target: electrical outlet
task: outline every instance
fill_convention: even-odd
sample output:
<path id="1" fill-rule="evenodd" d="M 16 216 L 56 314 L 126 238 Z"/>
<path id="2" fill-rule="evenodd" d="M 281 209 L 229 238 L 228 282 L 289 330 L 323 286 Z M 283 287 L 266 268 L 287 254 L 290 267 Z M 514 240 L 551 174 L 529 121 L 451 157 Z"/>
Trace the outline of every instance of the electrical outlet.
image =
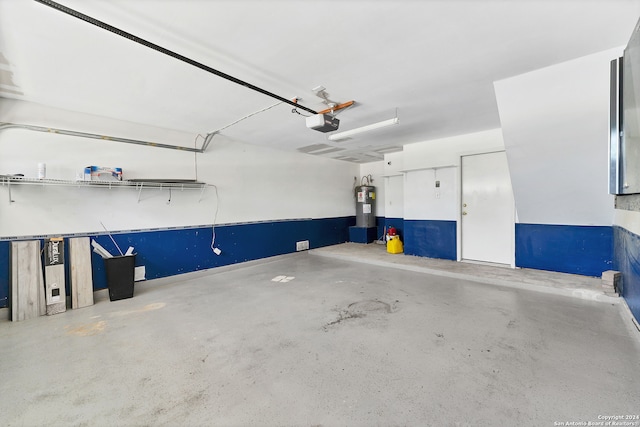
<path id="1" fill-rule="evenodd" d="M 296 242 L 296 251 L 301 251 L 310 249 L 309 248 L 309 241 L 307 240 L 303 240 L 305 241 L 300 241 Z"/>

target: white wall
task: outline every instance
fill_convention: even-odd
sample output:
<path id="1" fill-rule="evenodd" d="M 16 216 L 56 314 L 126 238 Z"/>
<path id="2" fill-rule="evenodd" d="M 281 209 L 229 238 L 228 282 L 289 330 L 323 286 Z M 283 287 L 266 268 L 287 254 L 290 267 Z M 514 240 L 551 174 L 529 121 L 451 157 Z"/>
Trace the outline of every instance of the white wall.
<path id="1" fill-rule="evenodd" d="M 637 235 L 640 235 L 640 212 L 636 211 L 620 210 L 616 209 L 614 213 L 614 219 L 613 224 L 622 227 L 631 232 Z"/>
<path id="2" fill-rule="evenodd" d="M 427 169 L 407 172 L 405 176 L 404 209 L 404 219 L 456 220 L 458 211 L 457 205 L 457 170 L 454 166 L 449 168 Z M 440 187 L 435 187 L 435 181 L 440 181 Z"/>
<path id="3" fill-rule="evenodd" d="M 607 159 L 608 153 L 609 61 L 622 53 L 622 48 L 616 48 L 494 83 L 502 125 L 500 129 L 405 145 L 403 152 L 385 156 L 385 162 L 391 161 L 393 165 L 385 165 L 385 175 L 404 171 L 404 179 L 400 186 L 398 178 L 387 178 L 386 205 L 387 216 L 399 216 L 390 212 L 390 203 L 401 188 L 403 193 L 403 217 L 410 219 L 459 219 L 460 156 L 506 149 L 516 204 L 516 214 L 519 222 L 528 223 L 586 225 L 611 225 L 613 220 L 613 199 L 608 193 Z M 442 189 L 437 199 L 434 184 L 436 172 L 441 183 Z"/>
<path id="4" fill-rule="evenodd" d="M 404 175 L 401 171 L 404 167 L 404 152 L 389 153 L 385 155 L 384 165 L 385 185 L 385 216 L 389 218 L 404 218 Z"/>
<path id="5" fill-rule="evenodd" d="M 486 152 L 504 150 L 504 145 L 500 128 L 485 131 L 410 144 L 404 146 L 404 165 L 403 169 L 407 170 L 430 167 L 428 168 L 459 165 L 461 155 L 476 154 Z"/>
<path id="6" fill-rule="evenodd" d="M 497 82 L 495 88 L 510 169 L 519 221 L 524 223 L 590 225 L 611 225 L 613 214 L 613 199 L 608 193 L 608 117 L 609 95 L 609 62 L 623 53 L 620 47 Z"/>
<path id="7" fill-rule="evenodd" d="M 352 190 L 354 176 L 359 176 L 360 165 L 291 152 L 280 151 L 231 140 L 223 135 L 216 136 L 207 151 L 201 154 L 15 129 L 0 131 L 0 175 L 21 173 L 29 177 L 36 177 L 38 161 L 47 163 L 47 178 L 73 180 L 76 172 L 87 165 L 114 166 L 122 167 L 124 178 L 165 178 L 197 179 L 217 186 L 219 199 L 212 188 L 206 190 L 200 202 L 200 191 L 172 191 L 170 204 L 168 190 L 145 190 L 137 203 L 138 193 L 133 189 L 122 188 L 116 189 L 12 185 L 13 204 L 8 202 L 7 187 L 0 187 L 0 237 L 47 234 L 102 231 L 99 220 L 112 230 L 143 229 L 161 227 L 212 224 L 218 202 L 219 206 L 216 224 L 300 218 L 320 218 L 354 215 Z M 0 121 L 24 123 L 193 147 L 195 135 L 48 108 L 35 104 L 3 99 L 0 109 Z"/>
<path id="8" fill-rule="evenodd" d="M 457 220 L 459 216 L 460 170 L 460 157 L 465 155 L 504 150 L 502 135 L 500 129 L 486 131 L 406 145 L 403 152 L 402 167 L 404 171 L 404 219 Z M 440 188 L 435 187 L 435 181 L 440 181 Z"/>

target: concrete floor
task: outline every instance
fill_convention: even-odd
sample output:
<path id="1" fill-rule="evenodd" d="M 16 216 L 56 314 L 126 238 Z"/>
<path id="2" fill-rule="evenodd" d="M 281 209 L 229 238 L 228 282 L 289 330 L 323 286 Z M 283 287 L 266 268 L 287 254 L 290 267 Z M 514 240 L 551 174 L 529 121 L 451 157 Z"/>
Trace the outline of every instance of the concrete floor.
<path id="1" fill-rule="evenodd" d="M 640 415 L 640 333 L 632 328 L 623 304 L 590 300 L 413 271 L 323 256 L 315 252 L 279 257 L 261 262 L 136 284 L 135 298 L 110 303 L 104 292 L 97 292 L 95 306 L 22 322 L 0 321 L 0 425 L 14 426 L 214 425 L 218 426 L 273 425 L 318 426 L 433 425 L 472 426 L 522 425 L 551 426 L 561 422 L 597 422 L 601 416 Z M 296 277 L 286 282 L 271 281 L 278 276 Z"/>
<path id="2" fill-rule="evenodd" d="M 570 296 L 583 299 L 607 302 L 618 304 L 622 301 L 616 296 L 611 296 L 606 293 L 600 278 L 530 269 L 512 268 L 502 266 L 463 262 L 387 253 L 385 245 L 369 244 L 346 243 L 312 250 L 313 254 L 328 257 L 423 273 L 522 289 L 526 289 L 558 295 Z"/>

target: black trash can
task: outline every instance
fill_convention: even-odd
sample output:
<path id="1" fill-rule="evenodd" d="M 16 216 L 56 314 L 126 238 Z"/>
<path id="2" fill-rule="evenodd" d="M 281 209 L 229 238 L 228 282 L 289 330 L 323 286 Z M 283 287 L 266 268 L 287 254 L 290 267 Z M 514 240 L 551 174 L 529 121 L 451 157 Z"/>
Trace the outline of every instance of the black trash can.
<path id="1" fill-rule="evenodd" d="M 106 271 L 110 302 L 111 301 L 119 300 L 133 297 L 134 285 L 135 255 L 116 256 L 104 259 Z"/>

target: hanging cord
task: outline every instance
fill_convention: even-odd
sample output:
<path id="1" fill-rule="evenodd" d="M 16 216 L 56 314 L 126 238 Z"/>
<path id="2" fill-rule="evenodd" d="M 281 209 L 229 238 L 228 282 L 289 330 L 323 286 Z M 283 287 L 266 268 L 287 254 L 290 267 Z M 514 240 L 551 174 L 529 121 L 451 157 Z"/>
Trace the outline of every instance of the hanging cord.
<path id="1" fill-rule="evenodd" d="M 308 115 L 300 113 L 297 109 L 298 108 L 293 108 L 291 111 L 291 113 L 294 113 L 304 117 L 311 117 L 311 115 Z"/>
<path id="2" fill-rule="evenodd" d="M 215 226 L 217 219 L 219 208 L 219 197 L 217 185 L 211 184 L 215 191 L 216 199 L 216 205 L 212 227 L 212 238 L 210 247 L 213 252 L 219 255 L 219 253 L 216 253 L 215 242 L 216 234 L 215 230 Z M 195 175 L 196 181 L 198 180 L 197 159 L 194 153 L 194 159 Z M 195 137 L 194 144 L 196 144 L 199 137 L 205 138 L 200 134 Z M 226 126 L 227 127 L 231 126 L 239 121 L 251 116 L 250 115 Z M 271 108 L 281 103 L 278 103 L 266 109 Z M 258 112 L 251 114 L 257 114 Z M 169 201 L 169 203 L 171 199 L 171 195 Z"/>
<path id="3" fill-rule="evenodd" d="M 197 152 L 194 152 L 194 164 L 195 180 L 198 181 L 198 176 L 197 157 Z M 203 138 L 204 141 L 205 139 L 205 137 L 203 135 L 199 134 L 195 137 L 194 142 L 194 148 L 198 146 L 197 145 L 198 138 Z"/>
<path id="4" fill-rule="evenodd" d="M 212 227 L 212 234 L 211 249 L 215 254 L 215 240 L 216 236 L 215 227 L 216 222 L 219 208 L 219 198 L 217 186 L 212 184 L 211 186 L 214 188 L 216 197 L 216 206 Z"/>
<path id="5" fill-rule="evenodd" d="M 364 180 L 366 180 L 366 184 L 368 186 L 370 186 L 373 181 L 373 178 L 371 174 L 364 176 L 361 179 L 361 185 L 366 185 L 363 183 Z"/>
<path id="6" fill-rule="evenodd" d="M 246 119 L 263 112 L 273 108 L 283 103 L 282 101 L 269 106 L 249 114 L 235 121 L 220 128 L 213 132 L 211 133 L 217 133 L 238 123 Z"/>

